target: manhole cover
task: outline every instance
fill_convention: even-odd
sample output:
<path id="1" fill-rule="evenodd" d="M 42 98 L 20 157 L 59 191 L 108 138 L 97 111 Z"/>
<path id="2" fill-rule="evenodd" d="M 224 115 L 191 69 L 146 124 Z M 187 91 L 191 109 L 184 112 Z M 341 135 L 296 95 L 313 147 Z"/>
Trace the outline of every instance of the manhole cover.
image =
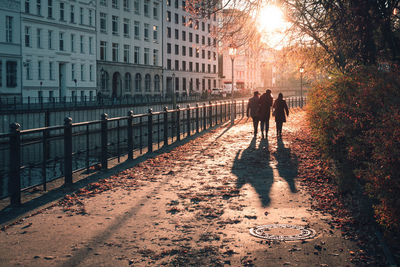
<path id="1" fill-rule="evenodd" d="M 250 229 L 250 234 L 256 237 L 262 238 L 263 239 L 288 241 L 308 239 L 315 237 L 316 233 L 313 229 L 298 225 L 278 224 L 272 224 L 270 225 L 264 225 L 255 227 Z"/>

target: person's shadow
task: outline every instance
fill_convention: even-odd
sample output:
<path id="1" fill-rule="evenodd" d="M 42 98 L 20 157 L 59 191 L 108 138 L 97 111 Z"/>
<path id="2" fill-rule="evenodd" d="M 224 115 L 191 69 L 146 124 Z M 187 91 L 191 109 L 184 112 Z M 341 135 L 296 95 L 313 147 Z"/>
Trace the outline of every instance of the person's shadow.
<path id="1" fill-rule="evenodd" d="M 247 183 L 253 187 L 258 194 L 263 207 L 269 206 L 270 200 L 269 194 L 273 181 L 273 171 L 270 165 L 270 154 L 268 150 L 268 139 L 262 139 L 257 149 L 256 146 L 256 138 L 253 138 L 248 147 L 244 151 L 239 150 L 236 155 L 232 168 L 232 173 L 237 176 L 236 187 L 239 189 Z"/>
<path id="2" fill-rule="evenodd" d="M 278 138 L 277 143 L 277 150 L 273 154 L 277 162 L 277 169 L 280 176 L 281 177 L 286 180 L 292 193 L 296 193 L 297 191 L 295 183 L 295 178 L 298 174 L 298 159 L 296 155 L 291 153 L 291 148 L 286 148 L 281 138 Z"/>

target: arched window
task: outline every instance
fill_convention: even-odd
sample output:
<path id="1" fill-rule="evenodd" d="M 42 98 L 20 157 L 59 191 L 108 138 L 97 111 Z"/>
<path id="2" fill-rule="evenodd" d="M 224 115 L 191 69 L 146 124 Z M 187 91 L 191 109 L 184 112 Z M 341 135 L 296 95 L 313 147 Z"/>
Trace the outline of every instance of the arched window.
<path id="1" fill-rule="evenodd" d="M 146 92 L 150 92 L 151 90 L 151 78 L 150 74 L 146 74 L 145 77 L 145 90 Z"/>
<path id="2" fill-rule="evenodd" d="M 126 73 L 125 76 L 125 91 L 131 91 L 131 75 L 130 73 Z"/>
<path id="3" fill-rule="evenodd" d="M 154 91 L 156 92 L 160 92 L 160 79 L 159 75 L 155 75 L 154 80 Z"/>
<path id="4" fill-rule="evenodd" d="M 105 71 L 103 71 L 101 77 L 101 90 L 103 91 L 107 91 L 109 86 L 108 87 L 109 79 L 109 74 Z"/>
<path id="5" fill-rule="evenodd" d="M 135 91 L 140 92 L 141 90 L 141 77 L 140 73 L 137 73 L 135 76 Z"/>

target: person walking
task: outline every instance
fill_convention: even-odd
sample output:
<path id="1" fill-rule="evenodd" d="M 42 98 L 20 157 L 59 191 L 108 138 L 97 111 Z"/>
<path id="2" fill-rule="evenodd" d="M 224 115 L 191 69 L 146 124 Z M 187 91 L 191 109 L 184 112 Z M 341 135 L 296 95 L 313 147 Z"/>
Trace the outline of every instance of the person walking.
<path id="1" fill-rule="evenodd" d="M 264 138 L 264 126 L 265 128 L 265 137 L 268 138 L 269 123 L 270 117 L 270 111 L 273 103 L 273 99 L 271 95 L 271 90 L 268 89 L 260 98 L 259 111 L 258 119 L 259 118 L 261 124 L 261 128 L 262 138 Z"/>
<path id="2" fill-rule="evenodd" d="M 285 100 L 283 98 L 283 94 L 281 93 L 279 93 L 277 100 L 276 99 L 273 105 L 275 118 L 277 133 L 277 138 L 282 137 L 282 127 L 284 122 L 286 122 L 286 117 L 287 116 L 289 116 L 289 110 Z M 286 114 L 286 116 L 285 117 L 285 112 Z"/>
<path id="3" fill-rule="evenodd" d="M 247 118 L 250 115 L 253 121 L 254 135 L 254 137 L 256 137 L 258 129 L 259 120 L 258 118 L 259 100 L 259 95 L 260 95 L 258 91 L 255 91 L 253 97 L 249 99 L 247 107 Z"/>

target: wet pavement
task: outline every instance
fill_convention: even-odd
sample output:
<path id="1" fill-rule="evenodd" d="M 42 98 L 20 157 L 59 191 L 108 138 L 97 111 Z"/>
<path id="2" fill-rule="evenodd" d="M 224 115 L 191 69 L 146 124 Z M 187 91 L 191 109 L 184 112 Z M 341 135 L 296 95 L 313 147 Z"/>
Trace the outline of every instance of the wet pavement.
<path id="1" fill-rule="evenodd" d="M 299 170 L 299 157 L 292 150 L 292 141 L 301 130 L 305 114 L 302 110 L 289 116 L 289 122 L 284 125 L 282 139 L 276 139 L 274 123 L 271 119 L 268 139 L 253 138 L 251 121 L 242 120 L 232 127 L 228 124 L 210 131 L 172 150 L 145 161 L 132 168 L 111 176 L 100 184 L 94 182 L 88 190 L 82 189 L 79 196 L 72 195 L 59 205 L 45 209 L 0 232 L 0 266 L 201 266 L 355 266 L 350 261 L 353 251 L 357 249 L 356 242 L 344 238 L 340 230 L 331 227 L 328 222 L 333 218 L 312 209 L 310 196 L 297 179 Z M 250 235 L 249 231 L 252 227 L 269 224 L 285 224 L 309 227 L 316 231 L 316 238 L 296 241 L 265 240 Z M 296 234 L 291 232 L 277 231 L 275 235 Z"/>

